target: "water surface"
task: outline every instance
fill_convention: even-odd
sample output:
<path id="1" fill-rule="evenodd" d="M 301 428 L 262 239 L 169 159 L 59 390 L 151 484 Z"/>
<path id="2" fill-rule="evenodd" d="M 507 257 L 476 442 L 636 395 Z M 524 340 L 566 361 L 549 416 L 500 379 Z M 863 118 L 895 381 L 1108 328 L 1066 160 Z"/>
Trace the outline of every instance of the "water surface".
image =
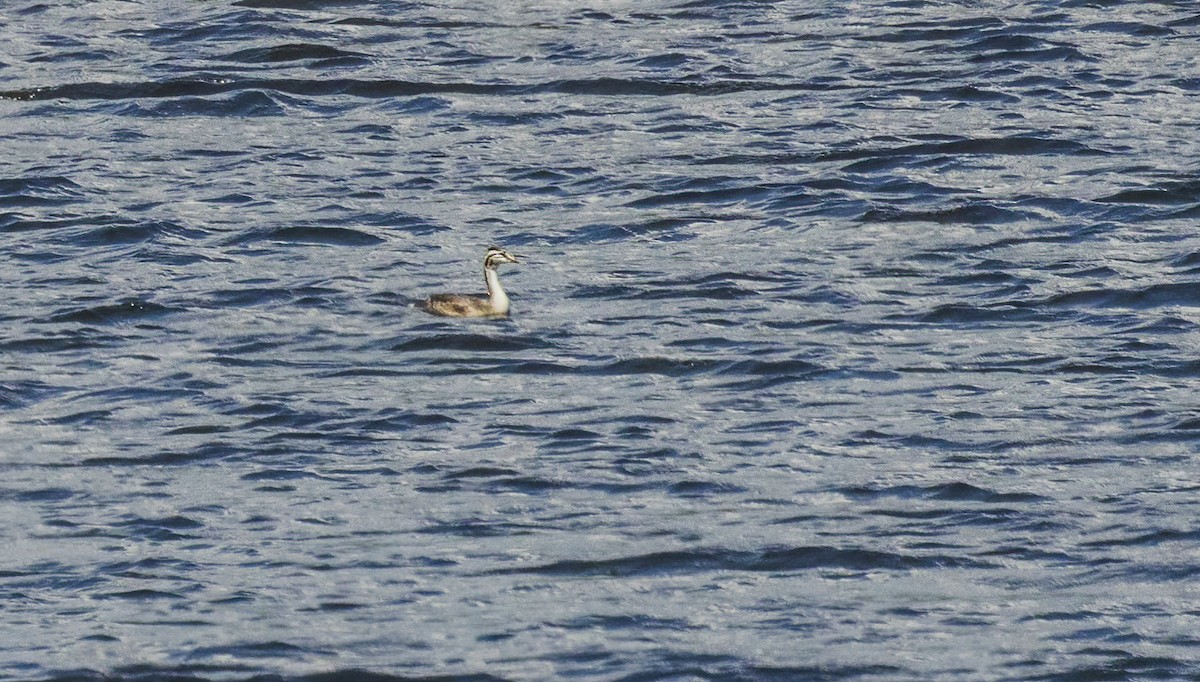
<path id="1" fill-rule="evenodd" d="M 13 679 L 188 678 L 420 679 L 1075 680 L 1187 677 L 1197 668 L 1200 405 L 1199 72 L 1195 61 L 1200 15 L 1190 3 L 1039 2 L 973 3 L 662 0 L 628 4 L 283 1 L 131 3 L 18 3 L 0 16 L 0 266 L 7 294 L 0 304 L 0 541 L 0 675 Z M 510 320 L 464 321 L 428 317 L 411 304 L 437 290 L 482 291 L 479 260 L 492 242 L 529 256 L 502 273 L 515 307 Z"/>

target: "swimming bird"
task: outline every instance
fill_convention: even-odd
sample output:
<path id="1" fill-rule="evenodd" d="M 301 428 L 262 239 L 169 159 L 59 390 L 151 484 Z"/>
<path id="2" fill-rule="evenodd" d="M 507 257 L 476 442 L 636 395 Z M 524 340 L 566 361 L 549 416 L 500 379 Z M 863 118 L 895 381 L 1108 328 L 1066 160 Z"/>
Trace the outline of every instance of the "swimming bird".
<path id="1" fill-rule="evenodd" d="M 500 283 L 497 270 L 498 266 L 503 263 L 518 263 L 517 256 L 497 246 L 490 246 L 487 251 L 483 260 L 485 280 L 488 292 L 486 296 L 466 294 L 435 294 L 428 297 L 420 306 L 424 311 L 437 315 L 452 317 L 504 317 L 508 315 L 510 304 L 509 298 Z"/>

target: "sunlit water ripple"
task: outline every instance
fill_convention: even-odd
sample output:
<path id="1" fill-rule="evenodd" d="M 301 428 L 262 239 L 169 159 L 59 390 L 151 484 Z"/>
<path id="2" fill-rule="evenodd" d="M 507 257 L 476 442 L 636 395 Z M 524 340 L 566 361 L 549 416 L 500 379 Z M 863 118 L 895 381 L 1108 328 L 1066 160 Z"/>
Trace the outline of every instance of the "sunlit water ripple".
<path id="1" fill-rule="evenodd" d="M 105 1 L 17 4 L 0 14 L 0 238 L 6 297 L 0 307 L 0 435 L 3 439 L 0 677 L 22 679 L 290 678 L 687 680 L 1179 679 L 1199 670 L 1200 230 L 1199 11 L 1191 3 L 1084 0 L 980 3 L 655 0 L 639 3 L 370 3 L 312 0 L 140 3 Z M 478 265 L 489 242 L 528 256 L 502 273 L 515 305 L 510 320 L 434 319 L 411 306 L 431 291 L 483 289 Z"/>

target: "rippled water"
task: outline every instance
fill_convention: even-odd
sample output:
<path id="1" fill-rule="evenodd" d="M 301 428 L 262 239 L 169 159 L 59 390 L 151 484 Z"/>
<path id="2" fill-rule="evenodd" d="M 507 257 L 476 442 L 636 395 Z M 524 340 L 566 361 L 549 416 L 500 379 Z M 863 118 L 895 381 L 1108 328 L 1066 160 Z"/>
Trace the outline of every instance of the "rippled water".
<path id="1" fill-rule="evenodd" d="M 1088 0 L 1004 2 L 659 0 L 637 3 L 377 3 L 306 0 L 144 3 L 107 1 L 9 5 L 0 14 L 0 253 L 7 295 L 0 304 L 0 509 L 0 677 L 27 679 L 296 676 L 312 680 L 462 676 L 466 679 L 737 680 L 1119 679 L 1188 677 L 1200 663 L 1200 470 L 1200 174 L 1200 14 L 1192 3 Z M 431 291 L 482 289 L 479 261 L 490 242 L 525 253 L 525 263 L 502 270 L 515 307 L 509 320 L 445 321 L 411 307 Z"/>

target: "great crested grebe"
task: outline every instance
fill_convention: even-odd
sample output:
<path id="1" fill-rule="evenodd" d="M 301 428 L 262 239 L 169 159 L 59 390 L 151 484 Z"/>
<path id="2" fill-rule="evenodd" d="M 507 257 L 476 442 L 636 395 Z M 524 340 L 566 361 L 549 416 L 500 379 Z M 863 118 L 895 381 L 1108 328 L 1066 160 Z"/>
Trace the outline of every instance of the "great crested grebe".
<path id="1" fill-rule="evenodd" d="M 428 297 L 419 307 L 432 314 L 451 317 L 503 317 L 508 315 L 510 305 L 509 298 L 500 283 L 497 271 L 498 266 L 503 263 L 518 263 L 517 256 L 497 246 L 490 246 L 486 252 L 483 263 L 488 295 L 484 296 L 467 294 L 435 294 Z"/>

